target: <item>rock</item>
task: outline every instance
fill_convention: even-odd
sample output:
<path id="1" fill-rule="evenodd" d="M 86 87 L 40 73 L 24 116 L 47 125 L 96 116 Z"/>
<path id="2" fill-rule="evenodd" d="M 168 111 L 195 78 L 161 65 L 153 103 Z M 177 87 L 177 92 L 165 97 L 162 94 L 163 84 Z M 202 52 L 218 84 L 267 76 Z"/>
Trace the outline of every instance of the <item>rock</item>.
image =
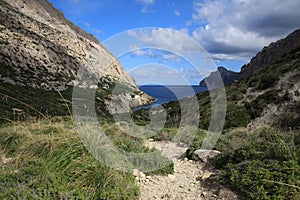
<path id="1" fill-rule="evenodd" d="M 214 159 L 217 155 L 221 154 L 221 152 L 214 150 L 208 150 L 200 149 L 195 151 L 194 150 L 193 156 L 194 160 L 199 161 L 206 163 L 209 159 Z"/>
<path id="2" fill-rule="evenodd" d="M 170 143 L 166 143 L 164 147 L 161 149 L 162 155 L 162 156 L 166 157 L 170 159 L 181 159 L 185 157 L 186 151 L 189 148 L 185 145 L 180 144 L 180 145 L 174 143 L 168 142 Z"/>
<path id="3" fill-rule="evenodd" d="M 146 179 L 146 175 L 142 172 L 137 169 L 134 169 L 133 172 L 133 176 L 134 176 L 138 179 L 136 180 Z"/>
<path id="4" fill-rule="evenodd" d="M 292 33 L 287 36 L 287 37 L 276 42 L 271 43 L 268 47 L 264 47 L 260 52 L 256 54 L 256 56 L 251 59 L 250 63 L 247 64 L 242 67 L 241 71 L 238 76 L 238 79 L 247 78 L 253 75 L 258 73 L 262 70 L 271 65 L 281 60 L 283 56 L 300 48 L 300 28 Z"/>
<path id="5" fill-rule="evenodd" d="M 145 179 L 146 177 L 146 175 L 142 172 L 140 172 L 140 177 L 141 179 Z"/>
<path id="6" fill-rule="evenodd" d="M 139 177 L 139 170 L 135 169 L 133 171 L 133 176 L 138 177 Z"/>
<path id="7" fill-rule="evenodd" d="M 173 174 L 168 174 L 168 178 L 169 178 L 174 180 L 175 179 L 175 175 Z"/>
<path id="8" fill-rule="evenodd" d="M 238 73 L 236 72 L 230 71 L 232 70 L 227 70 L 226 68 L 221 66 L 222 67 L 218 67 L 217 71 L 213 72 L 207 77 L 202 80 L 199 84 L 202 87 L 218 87 L 222 86 L 221 84 L 217 82 L 221 76 L 223 83 L 224 85 L 228 85 L 236 81 L 238 76 Z"/>
<path id="9" fill-rule="evenodd" d="M 203 180 L 208 179 L 211 175 L 215 174 L 213 172 L 205 171 L 202 175 L 201 179 Z"/>

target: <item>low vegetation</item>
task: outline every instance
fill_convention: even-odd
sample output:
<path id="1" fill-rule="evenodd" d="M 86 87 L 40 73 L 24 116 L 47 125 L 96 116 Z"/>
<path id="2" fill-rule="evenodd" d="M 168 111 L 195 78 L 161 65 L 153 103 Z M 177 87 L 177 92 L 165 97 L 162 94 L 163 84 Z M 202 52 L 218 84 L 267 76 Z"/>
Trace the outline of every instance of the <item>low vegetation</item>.
<path id="1" fill-rule="evenodd" d="M 0 150 L 2 158 L 0 177 L 0 199 L 12 198 L 19 199 L 68 199 L 72 198 L 81 199 L 138 199 L 139 191 L 132 173 L 121 172 L 110 168 L 93 157 L 87 150 L 80 139 L 74 127 L 72 120 L 68 117 L 51 117 L 46 120 L 17 122 L 10 124 L 1 125 L 0 130 Z M 144 147 L 139 139 L 134 139 L 121 133 L 114 124 L 110 124 L 102 125 L 107 135 L 114 143 L 118 147 L 128 152 L 145 153 L 150 152 L 149 148 Z M 173 173 L 173 165 L 169 165 L 151 173 L 156 174 L 166 174 Z"/>
<path id="2" fill-rule="evenodd" d="M 86 199 L 136 199 L 139 191 L 137 186 L 134 183 L 134 177 L 129 173 L 124 173 L 113 170 L 103 164 L 90 155 L 82 144 L 70 120 L 61 118 L 54 118 L 52 121 L 24 122 L 13 124 L 2 125 L 0 132 L 0 149 L 2 156 L 2 169 L 0 173 L 0 199 L 8 199 L 67 199 L 71 198 Z"/>
<path id="3" fill-rule="evenodd" d="M 83 144 L 75 128 L 72 118 L 68 116 L 71 112 L 72 86 L 64 91 L 48 91 L 16 86 L 1 82 L 0 87 L 1 91 L 0 136 L 0 154 L 2 158 L 0 177 L 0 199 L 115 199 L 138 199 L 139 191 L 131 172 L 127 173 L 115 170 L 106 166 L 89 153 Z M 160 156 L 158 151 L 149 149 L 143 146 L 142 140 L 123 133 L 113 121 L 112 117 L 105 108 L 104 99 L 109 99 L 110 89 L 114 87 L 113 80 L 104 78 L 96 92 L 96 106 L 99 122 L 104 129 L 106 136 L 112 141 L 115 146 L 124 151 L 138 153 L 146 153 L 153 152 L 157 160 L 170 163 L 166 158 Z M 174 172 L 173 163 L 146 174 L 169 174 Z M 148 161 L 147 165 L 150 169 L 158 163 Z"/>
<path id="4" fill-rule="evenodd" d="M 223 170 L 220 179 L 223 184 L 239 192 L 247 199 L 262 199 L 266 200 L 271 199 L 291 199 L 295 200 L 300 198 L 300 140 L 299 142 L 300 132 L 284 132 L 270 128 L 264 128 L 253 133 L 249 133 L 243 130 L 232 131 L 226 135 L 223 135 L 217 146 L 217 150 L 222 150 L 223 153 L 216 159 L 214 164 L 216 168 Z"/>

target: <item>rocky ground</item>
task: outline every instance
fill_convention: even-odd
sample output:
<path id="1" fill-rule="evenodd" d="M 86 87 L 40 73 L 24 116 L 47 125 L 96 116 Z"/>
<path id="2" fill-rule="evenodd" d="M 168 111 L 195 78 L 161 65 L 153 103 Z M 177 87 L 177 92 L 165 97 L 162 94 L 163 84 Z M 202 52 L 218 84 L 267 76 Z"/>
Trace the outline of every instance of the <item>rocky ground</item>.
<path id="1" fill-rule="evenodd" d="M 236 194 L 225 188 L 216 182 L 217 181 L 213 178 L 216 173 L 208 161 L 207 163 L 198 162 L 184 158 L 182 160 L 182 152 L 185 152 L 186 147 L 180 144 L 176 144 L 169 142 L 146 141 L 146 145 L 150 147 L 154 147 L 158 149 L 162 152 L 166 152 L 164 146 L 169 152 L 173 152 L 172 157 L 174 164 L 174 174 L 170 174 L 166 176 L 147 176 L 141 172 L 135 171 L 136 181 L 140 188 L 141 195 L 139 199 L 143 200 L 152 199 L 193 200 L 214 200 L 221 199 L 225 200 L 229 199 L 231 200 L 238 199 Z M 172 147 L 174 147 L 174 151 L 171 151 Z M 173 154 L 177 151 L 177 155 Z"/>
<path id="2" fill-rule="evenodd" d="M 262 127 L 267 126 L 273 126 L 286 116 L 290 112 L 294 112 L 295 106 L 295 102 L 300 102 L 300 73 L 298 69 L 295 69 L 290 72 L 288 72 L 280 76 L 278 83 L 274 86 L 263 90 L 255 90 L 255 88 L 247 88 L 247 92 L 242 100 L 238 102 L 238 105 L 242 105 L 246 102 L 250 102 L 253 101 L 261 95 L 273 90 L 279 90 L 278 99 L 280 99 L 280 104 L 273 103 L 266 105 L 263 111 L 259 117 L 257 117 L 253 120 L 246 126 L 249 131 L 254 131 Z"/>

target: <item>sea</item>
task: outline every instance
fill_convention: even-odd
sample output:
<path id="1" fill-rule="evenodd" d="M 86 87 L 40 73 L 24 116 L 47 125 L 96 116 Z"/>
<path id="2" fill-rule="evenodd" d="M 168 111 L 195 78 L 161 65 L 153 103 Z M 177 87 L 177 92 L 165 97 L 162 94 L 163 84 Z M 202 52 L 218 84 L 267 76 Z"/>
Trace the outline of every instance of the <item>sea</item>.
<path id="1" fill-rule="evenodd" d="M 145 106 L 134 108 L 134 110 L 138 110 L 138 109 L 155 107 L 159 105 L 173 101 L 175 101 L 191 96 L 193 96 L 202 92 L 207 91 L 207 87 L 202 87 L 198 85 L 141 85 L 143 86 L 138 86 L 140 90 L 144 92 L 155 99 L 151 104 Z"/>

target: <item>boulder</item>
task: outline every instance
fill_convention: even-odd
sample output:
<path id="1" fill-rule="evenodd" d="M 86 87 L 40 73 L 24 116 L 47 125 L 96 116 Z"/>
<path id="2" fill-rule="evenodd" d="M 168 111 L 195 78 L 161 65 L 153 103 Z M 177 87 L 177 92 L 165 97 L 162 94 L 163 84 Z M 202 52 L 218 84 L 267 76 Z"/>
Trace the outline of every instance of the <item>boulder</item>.
<path id="1" fill-rule="evenodd" d="M 200 150 L 195 150 L 193 154 L 193 158 L 194 160 L 202 162 L 207 163 L 208 159 L 209 160 L 213 159 L 218 155 L 222 153 L 220 151 L 212 150 L 198 149 Z"/>

